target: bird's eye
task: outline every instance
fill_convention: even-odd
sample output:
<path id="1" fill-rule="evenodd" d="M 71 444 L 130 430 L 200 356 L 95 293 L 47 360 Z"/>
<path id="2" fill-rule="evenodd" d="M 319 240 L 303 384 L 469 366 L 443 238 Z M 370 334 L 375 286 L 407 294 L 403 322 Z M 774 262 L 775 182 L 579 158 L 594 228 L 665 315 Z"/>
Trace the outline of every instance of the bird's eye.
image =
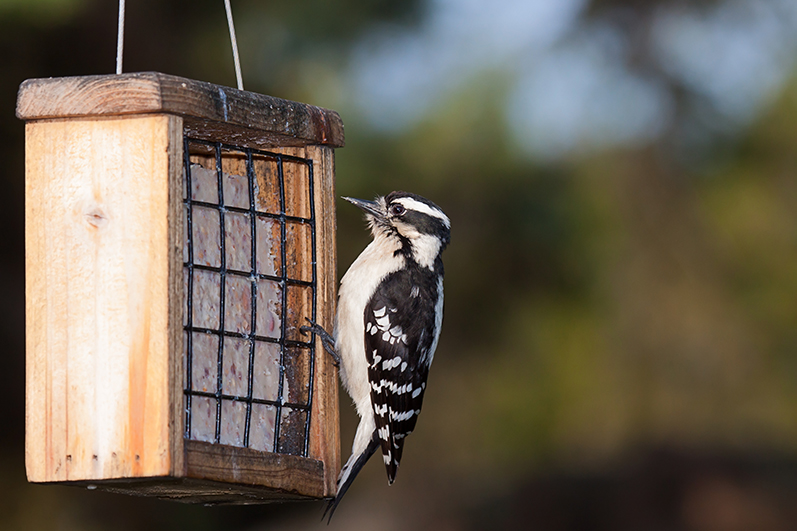
<path id="1" fill-rule="evenodd" d="M 399 216 L 405 213 L 406 211 L 405 207 L 403 205 L 399 204 L 395 204 L 390 207 L 390 213 L 394 216 Z"/>

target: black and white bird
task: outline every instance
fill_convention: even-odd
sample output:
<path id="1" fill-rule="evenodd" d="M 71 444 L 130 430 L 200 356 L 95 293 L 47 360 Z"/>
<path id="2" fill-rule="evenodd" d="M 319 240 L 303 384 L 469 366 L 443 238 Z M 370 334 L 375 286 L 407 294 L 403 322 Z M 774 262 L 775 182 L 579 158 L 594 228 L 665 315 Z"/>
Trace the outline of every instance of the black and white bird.
<path id="1" fill-rule="evenodd" d="M 397 191 L 371 201 L 344 197 L 363 210 L 374 239 L 352 264 L 341 280 L 335 330 L 334 345 L 342 382 L 352 399 L 361 418 L 353 443 L 351 456 L 343 467 L 338 479 L 336 496 L 327 507 L 330 517 L 355 478 L 370 457 L 380 448 L 390 484 L 394 481 L 401 458 L 405 439 L 414 429 L 421 409 L 429 371 L 441 331 L 443 312 L 443 284 L 444 270 L 441 256 L 450 239 L 450 220 L 436 204 L 418 195 Z M 331 338 L 315 325 L 311 329 L 324 336 L 331 352 Z"/>

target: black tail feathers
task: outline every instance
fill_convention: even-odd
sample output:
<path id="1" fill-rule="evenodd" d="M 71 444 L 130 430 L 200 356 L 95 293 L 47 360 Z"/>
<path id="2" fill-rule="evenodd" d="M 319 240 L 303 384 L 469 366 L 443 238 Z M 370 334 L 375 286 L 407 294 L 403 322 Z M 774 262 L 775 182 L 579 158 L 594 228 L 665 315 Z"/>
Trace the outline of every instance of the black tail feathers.
<path id="1" fill-rule="evenodd" d="M 338 505 L 360 471 L 369 459 L 380 446 L 379 440 L 375 431 L 372 438 L 364 452 L 360 454 L 352 464 L 347 473 L 348 461 L 342 471 L 341 476 L 338 480 L 338 488 L 336 496 L 329 501 L 322 517 L 322 521 L 329 513 L 327 524 L 329 524 L 334 513 Z"/>

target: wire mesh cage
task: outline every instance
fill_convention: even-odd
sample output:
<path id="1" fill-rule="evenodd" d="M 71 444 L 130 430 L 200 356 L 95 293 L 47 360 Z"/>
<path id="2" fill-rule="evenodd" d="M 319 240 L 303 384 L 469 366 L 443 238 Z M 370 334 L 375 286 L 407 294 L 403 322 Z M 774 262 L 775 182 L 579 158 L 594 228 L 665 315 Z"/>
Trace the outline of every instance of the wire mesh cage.
<path id="1" fill-rule="evenodd" d="M 313 160 L 185 138 L 185 275 L 184 342 L 186 354 L 186 403 L 185 438 L 287 454 L 307 456 L 312 399 L 315 346 L 300 330 L 307 320 L 316 321 L 316 298 L 315 215 L 313 203 Z M 289 180 L 301 181 L 287 188 Z"/>
<path id="2" fill-rule="evenodd" d="M 62 483 L 201 503 L 251 503 L 332 496 L 339 465 L 336 371 L 316 339 L 300 330 L 309 320 L 331 327 L 335 280 L 333 147 L 343 146 L 342 124 L 336 113 L 311 106 L 156 73 L 25 81 L 20 89 L 16 114 L 26 120 L 27 412 L 26 463 L 29 481 Z"/>

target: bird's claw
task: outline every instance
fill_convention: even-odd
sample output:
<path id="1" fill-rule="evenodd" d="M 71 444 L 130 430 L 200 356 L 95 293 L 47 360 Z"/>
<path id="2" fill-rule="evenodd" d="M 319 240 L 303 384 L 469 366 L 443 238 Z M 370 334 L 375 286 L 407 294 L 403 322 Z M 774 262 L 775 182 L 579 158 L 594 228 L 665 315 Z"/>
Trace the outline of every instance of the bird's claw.
<path id="1" fill-rule="evenodd" d="M 322 327 L 310 319 L 305 317 L 305 319 L 311 326 L 304 326 L 300 327 L 300 331 L 305 334 L 311 333 L 315 333 L 321 340 L 325 350 L 327 351 L 332 358 L 335 367 L 339 368 L 340 364 L 340 357 L 335 350 L 334 340 L 330 334 Z"/>

